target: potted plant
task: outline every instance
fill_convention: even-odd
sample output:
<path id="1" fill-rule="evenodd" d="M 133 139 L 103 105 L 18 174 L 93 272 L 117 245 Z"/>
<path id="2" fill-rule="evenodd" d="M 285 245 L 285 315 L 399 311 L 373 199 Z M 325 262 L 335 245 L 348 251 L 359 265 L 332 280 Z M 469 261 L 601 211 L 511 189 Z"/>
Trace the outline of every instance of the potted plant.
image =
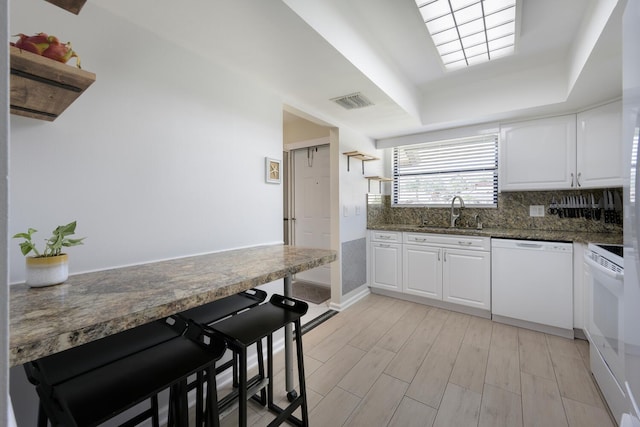
<path id="1" fill-rule="evenodd" d="M 45 247 L 43 252 L 39 252 L 35 244 L 32 240 L 32 234 L 38 231 L 30 227 L 26 233 L 17 233 L 12 237 L 24 239 L 20 244 L 21 253 L 26 256 L 26 285 L 33 287 L 40 287 L 63 283 L 68 277 L 68 255 L 62 252 L 62 247 L 69 247 L 83 244 L 84 238 L 76 239 L 72 239 L 67 236 L 75 234 L 76 220 L 66 225 L 60 225 L 52 232 L 52 236 L 46 240 Z M 30 252 L 34 252 L 34 256 L 27 256 Z"/>

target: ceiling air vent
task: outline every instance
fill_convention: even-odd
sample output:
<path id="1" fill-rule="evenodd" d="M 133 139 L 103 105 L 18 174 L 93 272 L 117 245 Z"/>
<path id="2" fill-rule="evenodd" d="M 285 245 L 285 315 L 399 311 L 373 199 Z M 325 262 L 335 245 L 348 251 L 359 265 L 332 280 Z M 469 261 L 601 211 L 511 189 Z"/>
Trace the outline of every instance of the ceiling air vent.
<path id="1" fill-rule="evenodd" d="M 335 102 L 341 106 L 346 109 L 355 109 L 375 105 L 360 93 L 359 93 L 355 93 L 331 99 L 331 101 Z"/>

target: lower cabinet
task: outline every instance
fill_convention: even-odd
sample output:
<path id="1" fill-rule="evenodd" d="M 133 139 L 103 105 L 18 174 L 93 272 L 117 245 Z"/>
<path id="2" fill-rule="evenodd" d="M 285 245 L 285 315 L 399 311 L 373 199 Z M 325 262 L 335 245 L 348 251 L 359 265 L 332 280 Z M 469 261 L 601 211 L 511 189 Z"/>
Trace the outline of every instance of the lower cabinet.
<path id="1" fill-rule="evenodd" d="M 429 234 L 423 233 L 396 233 L 391 235 L 373 231 L 370 237 L 370 254 L 371 258 L 370 283 L 372 287 L 468 306 L 484 310 L 490 310 L 490 239 L 485 237 Z"/>
<path id="2" fill-rule="evenodd" d="M 490 286 L 491 276 L 490 270 L 491 266 L 490 252 L 476 250 L 444 249 L 443 254 L 443 300 L 454 303 L 490 310 L 490 298 L 491 290 Z"/>
<path id="3" fill-rule="evenodd" d="M 403 293 L 411 294 L 441 300 L 442 296 L 442 249 L 437 247 L 424 246 L 404 244 L 403 251 Z"/>
<path id="4" fill-rule="evenodd" d="M 371 235 L 370 252 L 371 268 L 370 285 L 378 288 L 396 291 L 402 291 L 402 244 L 393 242 L 401 242 L 401 233 L 387 232 L 376 232 Z"/>

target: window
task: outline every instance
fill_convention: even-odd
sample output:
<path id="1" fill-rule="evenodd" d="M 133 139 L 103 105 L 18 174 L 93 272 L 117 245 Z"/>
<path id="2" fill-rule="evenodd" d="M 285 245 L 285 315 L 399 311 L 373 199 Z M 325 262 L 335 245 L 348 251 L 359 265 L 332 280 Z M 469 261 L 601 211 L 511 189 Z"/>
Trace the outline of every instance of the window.
<path id="1" fill-rule="evenodd" d="M 497 181 L 498 183 L 497 135 L 450 140 L 403 146 L 393 148 L 393 205 L 421 205 L 438 206 L 449 205 L 454 195 L 460 195 L 468 207 L 497 207 Z"/>

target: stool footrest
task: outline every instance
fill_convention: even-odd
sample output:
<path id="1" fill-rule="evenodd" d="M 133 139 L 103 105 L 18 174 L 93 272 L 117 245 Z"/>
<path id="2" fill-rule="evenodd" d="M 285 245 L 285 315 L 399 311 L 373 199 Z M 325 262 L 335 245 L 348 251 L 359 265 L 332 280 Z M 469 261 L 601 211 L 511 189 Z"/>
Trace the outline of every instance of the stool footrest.
<path id="1" fill-rule="evenodd" d="M 277 405 L 273 403 L 269 404 L 268 408 L 278 414 L 277 418 L 275 419 L 268 425 L 269 427 L 281 425 L 285 420 L 297 426 L 303 426 L 303 421 L 292 414 L 296 409 L 302 405 L 303 401 L 303 396 L 299 396 L 285 408 L 282 408 Z"/>
<path id="2" fill-rule="evenodd" d="M 223 398 L 219 403 L 220 418 L 223 418 L 234 410 L 239 406 L 238 396 L 239 394 L 237 390 L 235 390 Z M 267 378 L 260 380 L 259 376 L 254 376 L 248 383 L 248 387 L 247 396 L 251 396 L 251 398 L 259 391 L 267 387 L 269 383 L 269 379 Z M 258 403 L 263 403 L 259 400 L 258 398 Z"/>

